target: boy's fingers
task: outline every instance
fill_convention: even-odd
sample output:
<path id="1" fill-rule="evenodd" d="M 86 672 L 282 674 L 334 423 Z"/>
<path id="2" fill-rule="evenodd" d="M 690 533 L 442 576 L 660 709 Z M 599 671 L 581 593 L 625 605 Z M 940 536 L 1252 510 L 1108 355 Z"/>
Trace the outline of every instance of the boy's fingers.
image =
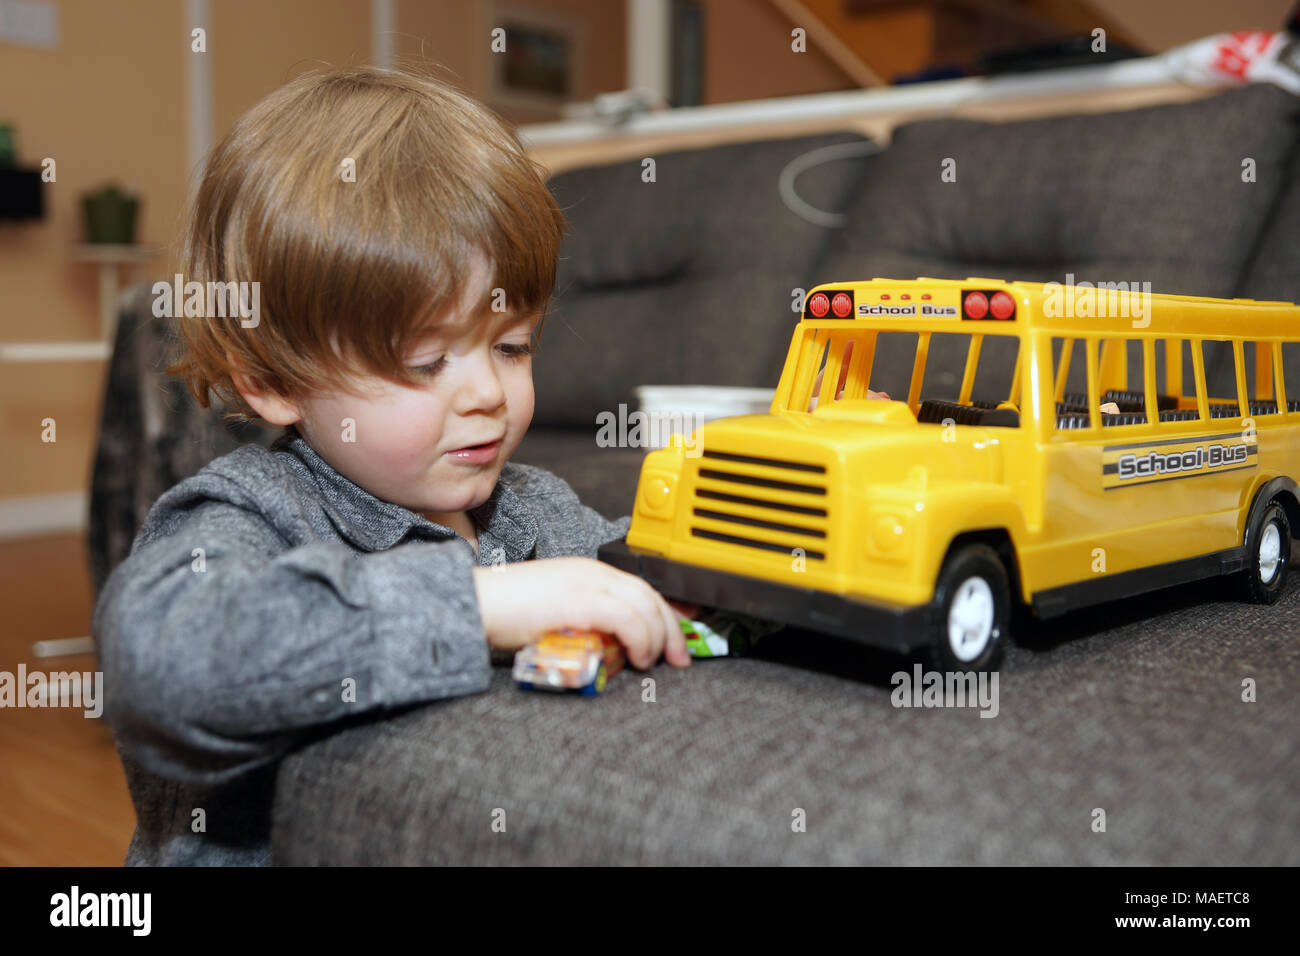
<path id="1" fill-rule="evenodd" d="M 671 627 L 677 627 L 675 614 L 662 599 L 657 600 L 660 624 L 656 631 L 658 638 L 655 656 L 656 662 L 662 653 L 665 657 L 671 641 Z"/>
<path id="2" fill-rule="evenodd" d="M 664 649 L 664 656 L 668 663 L 674 666 L 681 667 L 690 666 L 690 657 L 685 645 L 685 637 L 681 629 L 679 615 L 667 602 L 661 599 L 660 603 L 665 615 L 667 631 Z"/>
<path id="3" fill-rule="evenodd" d="M 629 653 L 629 660 L 639 669 L 650 669 L 667 650 L 672 651 L 673 631 L 680 635 L 680 628 L 676 614 L 655 590 L 641 579 L 633 577 L 641 587 L 636 588 L 629 605 L 645 626 L 645 641 L 635 654 Z M 669 653 L 669 661 L 681 666 L 680 654 Z"/>
<path id="4" fill-rule="evenodd" d="M 613 623 L 607 628 L 624 647 L 628 661 L 635 667 L 643 669 L 651 639 L 644 616 L 633 608 L 633 604 L 622 595 L 611 591 L 605 593 L 605 599 L 601 608 L 601 618 Z"/>

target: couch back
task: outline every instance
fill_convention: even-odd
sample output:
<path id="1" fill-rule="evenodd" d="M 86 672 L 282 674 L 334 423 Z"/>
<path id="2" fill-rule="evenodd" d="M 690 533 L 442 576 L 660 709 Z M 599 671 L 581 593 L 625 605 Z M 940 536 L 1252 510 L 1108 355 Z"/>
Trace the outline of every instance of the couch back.
<path id="1" fill-rule="evenodd" d="M 793 323 L 791 291 L 822 282 L 887 277 L 963 278 L 974 275 L 1030 280 L 1150 281 L 1152 292 L 1300 300 L 1300 275 L 1291 252 L 1300 237 L 1300 98 L 1265 83 L 1194 100 L 1102 114 L 1089 113 L 1005 122 L 936 118 L 896 126 L 888 147 L 873 156 L 812 169 L 798 181 L 800 196 L 824 208 L 845 210 L 843 228 L 813 226 L 786 208 L 776 191 L 783 165 L 808 150 L 853 138 L 851 134 L 726 145 L 658 157 L 659 182 L 645 185 L 637 161 L 563 172 L 552 180 L 572 223 L 555 306 L 534 364 L 539 424 L 592 427 L 597 413 L 634 403 L 633 389 L 640 384 L 776 385 Z M 1230 374 L 1230 369 L 1210 367 L 1212 380 Z"/>
<path id="2" fill-rule="evenodd" d="M 784 202 L 777 186 L 784 168 L 819 149 L 852 144 L 871 149 L 870 141 L 851 132 L 717 147 L 653 156 L 653 167 L 638 159 L 559 174 L 550 184 L 571 226 L 557 268 L 557 294 L 545 324 L 533 365 L 537 399 L 534 424 L 546 426 L 593 426 L 597 412 L 634 404 L 633 388 L 643 384 L 704 384 L 771 387 L 779 375 L 795 319 L 795 292 L 814 280 L 834 230 L 800 215 Z M 835 213 L 859 190 L 868 157 L 820 163 L 797 178 L 798 197 L 820 210 Z"/>

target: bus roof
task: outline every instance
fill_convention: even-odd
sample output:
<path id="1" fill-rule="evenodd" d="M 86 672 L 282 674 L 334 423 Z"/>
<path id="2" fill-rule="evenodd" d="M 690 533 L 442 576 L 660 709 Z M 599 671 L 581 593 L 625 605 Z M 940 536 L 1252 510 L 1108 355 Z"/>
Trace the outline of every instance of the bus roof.
<path id="1" fill-rule="evenodd" d="M 843 328 L 846 323 L 900 330 L 915 325 L 917 330 L 1010 333 L 1034 330 L 1054 332 L 1071 337 L 1093 334 L 1132 335 L 1263 338 L 1300 338 L 1300 305 L 1282 301 L 1260 301 L 1243 298 L 1226 299 L 1150 292 L 1149 283 L 1130 281 L 1092 283 L 1067 276 L 1067 283 L 1011 281 L 993 278 L 940 279 L 924 277 L 908 280 L 882 278 L 820 283 L 807 293 L 803 321 L 818 327 Z M 962 314 L 963 295 L 971 290 L 985 293 L 1006 292 L 1017 304 L 1012 320 L 1002 323 L 991 316 L 973 321 Z M 854 313 L 841 318 L 808 315 L 807 303 L 818 292 L 849 292 L 854 298 Z M 950 315 L 932 314 L 946 307 L 954 312 Z M 931 314 L 921 315 L 921 308 L 928 308 Z"/>

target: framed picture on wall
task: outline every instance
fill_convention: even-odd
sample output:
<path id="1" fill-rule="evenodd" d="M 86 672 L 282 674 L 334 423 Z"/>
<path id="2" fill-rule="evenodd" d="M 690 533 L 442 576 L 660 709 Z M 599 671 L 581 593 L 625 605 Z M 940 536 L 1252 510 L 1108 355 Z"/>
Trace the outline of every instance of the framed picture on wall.
<path id="1" fill-rule="evenodd" d="M 489 53 L 489 100 L 493 106 L 513 110 L 552 112 L 558 115 L 564 104 L 577 98 L 585 88 L 583 70 L 588 58 L 586 23 L 579 17 L 512 3 L 495 5 L 491 28 L 505 29 L 505 51 Z"/>

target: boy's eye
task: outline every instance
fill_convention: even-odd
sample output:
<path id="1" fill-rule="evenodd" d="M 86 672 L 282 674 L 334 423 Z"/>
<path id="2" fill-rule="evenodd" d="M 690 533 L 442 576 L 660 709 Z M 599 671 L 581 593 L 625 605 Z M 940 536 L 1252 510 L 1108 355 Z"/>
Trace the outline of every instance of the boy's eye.
<path id="1" fill-rule="evenodd" d="M 436 362 L 429 364 L 420 366 L 410 367 L 408 370 L 418 375 L 430 376 L 434 374 L 442 368 L 445 364 L 445 357 L 439 358 Z"/>
<path id="2" fill-rule="evenodd" d="M 518 360 L 525 356 L 533 353 L 534 349 L 532 345 L 525 345 L 504 343 L 497 346 L 504 356 L 512 360 Z M 427 377 L 434 375 L 446 365 L 446 357 L 441 357 L 434 362 L 426 365 L 408 367 L 410 372 Z"/>
<path id="3" fill-rule="evenodd" d="M 505 355 L 516 359 L 531 354 L 534 350 L 531 345 L 507 344 L 503 344 L 498 346 Z"/>

